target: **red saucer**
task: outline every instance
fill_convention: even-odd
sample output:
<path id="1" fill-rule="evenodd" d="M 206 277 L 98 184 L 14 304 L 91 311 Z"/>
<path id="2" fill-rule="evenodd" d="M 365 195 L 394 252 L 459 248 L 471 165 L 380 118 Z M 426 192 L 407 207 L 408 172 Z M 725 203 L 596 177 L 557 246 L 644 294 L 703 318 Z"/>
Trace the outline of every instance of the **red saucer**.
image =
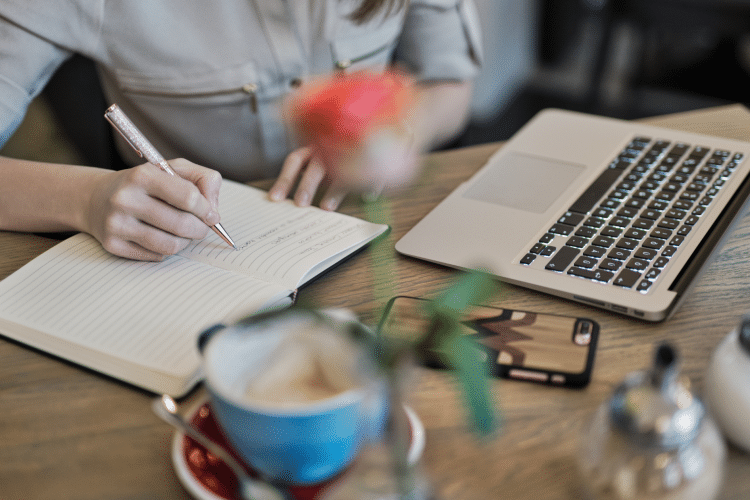
<path id="1" fill-rule="evenodd" d="M 237 480 L 234 474 L 226 464 L 191 438 L 178 431 L 175 435 L 172 452 L 173 461 L 180 480 L 189 492 L 201 500 L 234 500 L 233 493 L 236 489 Z M 205 434 L 239 460 L 238 454 L 230 447 L 212 415 L 210 404 L 206 401 L 198 405 L 188 418 L 194 426 Z M 424 428 L 415 413 L 408 406 L 404 408 L 409 418 L 411 439 L 409 454 L 410 463 L 416 461 L 421 455 L 424 445 Z M 290 487 L 290 493 L 295 500 L 314 500 L 319 493 L 347 471 L 343 471 L 341 474 L 319 484 Z M 250 475 L 255 475 L 254 471 L 246 467 Z"/>

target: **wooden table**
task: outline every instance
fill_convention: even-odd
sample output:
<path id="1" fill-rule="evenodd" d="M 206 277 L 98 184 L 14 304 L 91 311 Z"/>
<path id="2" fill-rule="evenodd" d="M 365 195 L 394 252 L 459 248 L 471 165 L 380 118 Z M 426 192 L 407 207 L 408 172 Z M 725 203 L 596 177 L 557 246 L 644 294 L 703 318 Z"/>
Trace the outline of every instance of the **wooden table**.
<path id="1" fill-rule="evenodd" d="M 506 284 L 492 303 L 504 307 L 590 317 L 600 322 L 602 330 L 591 384 L 585 390 L 572 390 L 499 379 L 492 381 L 492 389 L 505 423 L 498 436 L 483 442 L 467 430 L 463 406 L 451 375 L 421 368 L 412 386 L 411 402 L 427 428 L 423 465 L 442 499 L 578 499 L 581 493 L 574 463 L 575 445 L 580 426 L 629 372 L 649 366 L 655 344 L 670 340 L 682 355 L 684 371 L 700 392 L 711 351 L 750 306 L 750 218 L 744 219 L 674 317 L 660 325 L 641 322 Z M 15 343 L 0 338 L 0 499 L 115 499 L 190 498 L 175 475 L 170 458 L 171 428 L 156 418 L 149 409 L 152 395 Z M 391 197 L 393 219 L 390 248 L 382 258 L 394 261 L 394 293 L 432 298 L 453 280 L 455 271 L 394 254 L 392 244 L 463 180 L 473 173 L 500 144 L 491 144 L 429 155 L 426 161 L 424 180 L 417 187 Z M 374 323 L 382 303 L 373 299 L 371 266 L 374 254 L 368 249 L 333 270 L 300 292 L 303 303 L 351 308 L 368 323 Z M 651 123 L 742 139 L 750 139 L 750 113 L 743 106 L 730 106 L 651 119 Z M 0 278 L 4 278 L 56 242 L 48 238 L 0 231 Z M 730 446 L 722 499 L 750 499 L 750 456 Z M 361 207 L 353 200 L 342 211 L 363 217 Z M 188 405 L 205 395 L 200 387 L 183 402 Z"/>

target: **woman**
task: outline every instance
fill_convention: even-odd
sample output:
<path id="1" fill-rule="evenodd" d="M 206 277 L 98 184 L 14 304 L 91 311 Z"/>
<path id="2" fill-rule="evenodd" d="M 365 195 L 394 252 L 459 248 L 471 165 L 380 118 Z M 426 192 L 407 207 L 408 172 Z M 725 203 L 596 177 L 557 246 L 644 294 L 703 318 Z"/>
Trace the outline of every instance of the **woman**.
<path id="1" fill-rule="evenodd" d="M 219 222 L 217 203 L 221 176 L 241 181 L 279 176 L 270 193 L 273 200 L 286 198 L 296 183 L 295 203 L 306 206 L 325 179 L 325 170 L 309 149 L 296 147 L 282 120 L 283 102 L 309 79 L 334 72 L 385 68 L 394 63 L 413 75 L 418 83 L 422 113 L 417 113 L 411 125 L 420 146 L 433 147 L 459 131 L 465 122 L 471 93 L 470 81 L 478 69 L 480 58 L 477 23 L 471 0 L 224 0 L 217 2 L 71 0 L 39 3 L 26 0 L 5 0 L 0 9 L 0 147 L 21 122 L 29 103 L 43 88 L 56 68 L 75 52 L 95 60 L 107 101 L 120 105 L 183 179 L 172 178 L 140 159 L 120 140 L 118 150 L 131 168 L 119 171 L 0 158 L 0 229 L 22 231 L 83 231 L 92 234 L 111 253 L 133 259 L 157 260 L 181 250 L 193 239 L 205 237 L 208 226 Z M 335 210 L 347 191 L 333 180 L 322 197 L 321 207 Z"/>

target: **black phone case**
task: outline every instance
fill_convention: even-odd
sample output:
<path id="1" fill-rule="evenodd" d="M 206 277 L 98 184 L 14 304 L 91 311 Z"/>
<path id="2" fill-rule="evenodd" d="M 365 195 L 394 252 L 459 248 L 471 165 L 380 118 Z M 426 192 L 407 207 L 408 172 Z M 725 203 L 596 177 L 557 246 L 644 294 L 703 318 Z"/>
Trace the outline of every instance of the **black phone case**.
<path id="1" fill-rule="evenodd" d="M 599 332 L 599 323 L 588 318 L 575 317 L 515 310 L 486 306 L 474 306 L 461 321 L 463 332 L 475 341 L 480 358 L 488 364 L 489 371 L 496 376 L 569 387 L 584 387 L 590 382 Z M 427 299 L 404 296 L 398 296 L 390 299 L 379 328 L 411 337 L 418 336 L 425 328 L 428 320 L 425 314 Z M 443 369 L 446 365 L 439 353 L 422 350 L 416 354 L 423 365 Z"/>

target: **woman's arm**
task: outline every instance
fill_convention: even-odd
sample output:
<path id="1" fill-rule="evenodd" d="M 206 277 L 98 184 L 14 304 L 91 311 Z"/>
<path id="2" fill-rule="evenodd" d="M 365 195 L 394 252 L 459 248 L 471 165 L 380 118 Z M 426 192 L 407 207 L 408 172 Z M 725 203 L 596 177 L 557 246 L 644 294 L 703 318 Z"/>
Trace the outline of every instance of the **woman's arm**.
<path id="1" fill-rule="evenodd" d="M 455 82 L 427 83 L 418 85 L 417 102 L 414 117 L 413 130 L 417 144 L 426 152 L 444 144 L 457 136 L 468 123 L 473 87 L 472 82 L 464 82 Z"/>
<path id="2" fill-rule="evenodd" d="M 89 167 L 43 163 L 0 157 L 0 229 L 31 232 L 84 231 L 96 237 L 108 251 L 116 255 L 141 260 L 159 260 L 184 248 L 191 240 L 205 237 L 208 233 L 208 226 L 220 222 L 217 207 L 221 177 L 217 172 L 191 163 L 185 160 L 172 160 L 170 164 L 180 177 L 170 176 L 153 165 L 147 164 L 117 172 Z"/>

